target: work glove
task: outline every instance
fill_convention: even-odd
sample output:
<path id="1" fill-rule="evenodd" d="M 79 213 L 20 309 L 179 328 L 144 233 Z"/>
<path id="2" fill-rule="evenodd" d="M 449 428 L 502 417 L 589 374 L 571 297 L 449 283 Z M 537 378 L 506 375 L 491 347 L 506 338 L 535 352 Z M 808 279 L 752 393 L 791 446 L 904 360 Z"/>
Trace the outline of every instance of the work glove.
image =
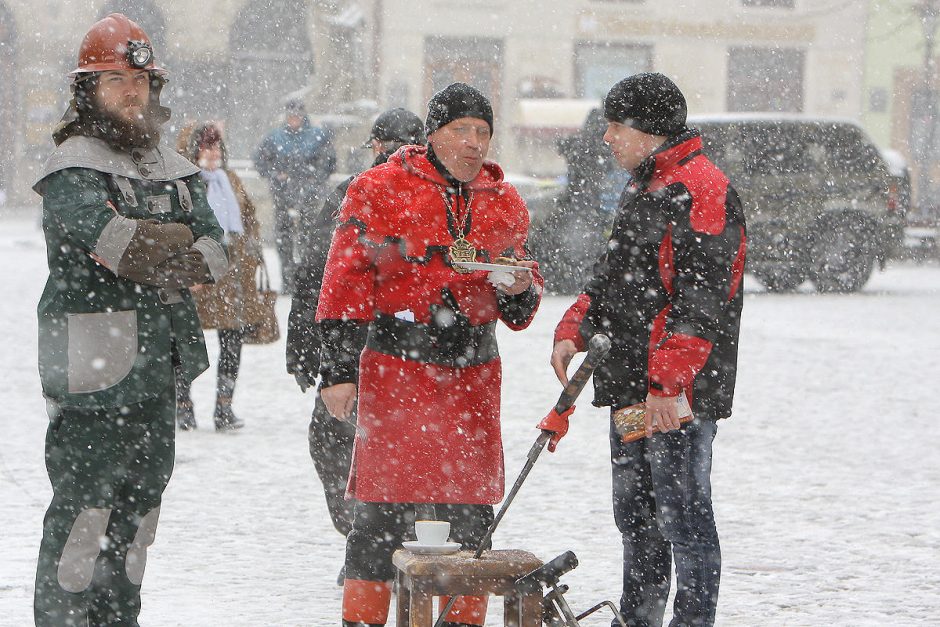
<path id="1" fill-rule="evenodd" d="M 194 238 L 190 229 L 186 225 L 175 223 L 160 223 L 152 219 L 136 220 L 136 228 L 118 264 L 118 268 L 114 270 L 117 275 L 130 278 L 130 275 L 139 275 L 177 255 L 186 252 L 193 246 Z"/>
<path id="2" fill-rule="evenodd" d="M 307 390 L 315 385 L 315 378 L 311 379 L 309 373 L 298 371 L 294 371 L 294 377 L 296 382 L 304 394 Z"/>
<path id="3" fill-rule="evenodd" d="M 288 327 L 286 341 L 286 360 L 287 372 L 295 377 L 296 382 L 303 392 L 314 386 L 320 366 L 320 335 L 318 325 L 314 322 L 317 303 L 317 299 L 304 298 L 295 296 L 292 302 L 292 306 L 288 319 Z"/>
<path id="4" fill-rule="evenodd" d="M 211 283 L 213 279 L 201 252 L 195 249 L 189 249 L 173 256 L 153 266 L 136 268 L 132 270 L 125 270 L 121 276 L 135 282 L 156 287 L 170 289 L 182 289 L 205 283 Z"/>
<path id="5" fill-rule="evenodd" d="M 554 452 L 558 443 L 564 436 L 567 432 L 569 427 L 569 418 L 575 410 L 575 406 L 572 406 L 559 415 L 553 408 L 546 417 L 539 423 L 538 428 L 544 431 L 552 432 L 552 437 L 549 442 L 548 446 L 549 452 Z"/>

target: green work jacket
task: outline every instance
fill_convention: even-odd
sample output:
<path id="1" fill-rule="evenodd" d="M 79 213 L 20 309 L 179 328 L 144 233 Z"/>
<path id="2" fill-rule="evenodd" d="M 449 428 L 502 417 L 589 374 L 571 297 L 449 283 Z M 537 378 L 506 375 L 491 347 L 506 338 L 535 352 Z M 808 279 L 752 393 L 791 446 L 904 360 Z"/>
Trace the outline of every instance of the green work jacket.
<path id="1" fill-rule="evenodd" d="M 49 276 L 38 306 L 39 368 L 43 392 L 48 399 L 64 407 L 87 408 L 119 407 L 157 396 L 174 384 L 174 367 L 180 368 L 183 378 L 190 382 L 209 365 L 202 331 L 190 290 L 166 290 L 120 277 L 93 257 L 121 257 L 121 235 L 115 236 L 115 223 L 134 224 L 119 218 L 153 220 L 186 224 L 192 232 L 194 240 L 220 252 L 223 232 L 207 202 L 205 187 L 195 166 L 166 148 L 129 155 L 115 151 L 98 139 L 73 136 L 58 147 L 34 188 L 43 198 L 43 227 L 47 249 Z M 224 271 L 224 252 L 220 253 L 223 267 L 214 269 L 211 259 L 206 259 L 213 276 Z"/>

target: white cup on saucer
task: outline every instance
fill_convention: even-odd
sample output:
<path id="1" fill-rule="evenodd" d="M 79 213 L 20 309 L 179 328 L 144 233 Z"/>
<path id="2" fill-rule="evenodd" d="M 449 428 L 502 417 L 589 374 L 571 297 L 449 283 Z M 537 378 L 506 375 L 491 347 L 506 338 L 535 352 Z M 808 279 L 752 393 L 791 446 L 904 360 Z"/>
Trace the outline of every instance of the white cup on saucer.
<path id="1" fill-rule="evenodd" d="M 441 546 L 446 544 L 449 536 L 450 528 L 450 523 L 446 521 L 426 520 L 417 520 L 415 523 L 415 532 L 418 543 L 428 546 Z"/>

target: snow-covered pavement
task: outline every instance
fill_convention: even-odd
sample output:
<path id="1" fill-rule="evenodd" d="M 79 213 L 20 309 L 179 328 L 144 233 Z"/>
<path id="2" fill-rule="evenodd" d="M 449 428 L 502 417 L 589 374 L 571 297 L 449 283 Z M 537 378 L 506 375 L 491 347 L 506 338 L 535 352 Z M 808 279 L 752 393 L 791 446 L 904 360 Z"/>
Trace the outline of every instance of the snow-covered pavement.
<path id="1" fill-rule="evenodd" d="M 940 425 L 935 407 L 940 374 L 940 267 L 899 265 L 875 276 L 863 293 L 853 295 L 765 294 L 753 280 L 746 294 L 735 417 L 722 423 L 716 440 L 713 486 L 724 560 L 718 625 L 914 625 L 940 622 Z M 147 626 L 337 626 L 341 593 L 334 583 L 343 558 L 343 541 L 330 524 L 320 486 L 307 453 L 306 428 L 314 397 L 302 394 L 284 370 L 283 341 L 276 346 L 246 347 L 234 408 L 249 426 L 233 437 L 211 431 L 213 369 L 193 386 L 200 431 L 179 435 L 176 471 L 165 496 L 160 526 L 147 569 L 141 623 Z M 45 248 L 34 224 L 23 221 L 0 221 L 0 329 L 3 341 L 0 381 L 3 402 L 0 456 L 0 626 L 31 625 L 32 581 L 44 510 L 51 493 L 43 466 L 44 409 L 36 368 L 35 307 L 45 279 Z M 617 599 L 620 580 L 620 541 L 611 516 L 606 413 L 588 404 L 587 392 L 572 420 L 572 429 L 554 454 L 544 453 L 495 536 L 496 548 L 525 548 L 546 560 L 571 548 L 582 564 L 563 579 L 570 585 L 569 602 L 579 612 L 604 598 Z M 515 478 L 537 433 L 534 426 L 553 404 L 560 389 L 548 365 L 552 329 L 570 299 L 547 297 L 532 329 L 499 335 L 504 362 L 503 422 L 508 477 Z M 282 297 L 278 307 L 283 327 L 290 302 Z M 215 360 L 218 343 L 209 333 L 210 356 Z M 491 603 L 491 625 L 497 624 L 498 603 Z M 607 625 L 599 614 L 585 625 Z"/>

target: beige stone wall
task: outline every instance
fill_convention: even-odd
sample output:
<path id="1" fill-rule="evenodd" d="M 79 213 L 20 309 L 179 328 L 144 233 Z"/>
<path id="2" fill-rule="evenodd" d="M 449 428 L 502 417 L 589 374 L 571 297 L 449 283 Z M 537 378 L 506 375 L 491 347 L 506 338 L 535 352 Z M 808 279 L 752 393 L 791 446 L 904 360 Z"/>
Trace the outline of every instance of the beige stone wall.
<path id="1" fill-rule="evenodd" d="M 804 110 L 808 113 L 858 118 L 861 113 L 861 93 L 866 3 L 796 1 L 796 9 L 747 9 L 737 0 L 712 0 L 677 4 L 657 1 L 530 0 L 355 0 L 365 16 L 363 68 L 348 68 L 327 38 L 331 31 L 326 18 L 349 5 L 345 0 L 309 1 L 309 21 L 316 68 L 307 102 L 314 110 L 331 111 L 338 105 L 335 83 L 352 72 L 359 77 L 359 97 L 374 97 L 379 108 L 402 103 L 423 116 L 428 89 L 424 70 L 426 36 L 491 37 L 503 42 L 494 154 L 513 171 L 559 172 L 563 163 L 551 153 L 551 141 L 538 143 L 537 155 L 529 144 L 515 140 L 512 129 L 519 123 L 519 84 L 533 75 L 552 78 L 569 97 L 576 91 L 575 52 L 578 42 L 604 42 L 651 45 L 653 69 L 671 75 L 686 93 L 692 113 L 722 112 L 727 106 L 728 47 L 747 45 L 793 47 L 805 51 Z M 2 0 L 16 18 L 20 46 L 18 78 L 22 105 L 18 121 L 16 181 L 12 194 L 19 202 L 31 199 L 27 185 L 37 161 L 36 147 L 48 142 L 48 125 L 61 114 L 67 92 L 62 74 L 74 60 L 79 42 L 105 0 L 70 2 L 63 0 Z M 158 2 L 167 22 L 167 54 L 180 61 L 228 61 L 229 34 L 234 17 L 247 0 L 162 0 Z M 406 102 L 390 102 L 402 85 L 408 93 Z M 377 76 L 372 70 L 376 54 L 380 60 Z"/>
<path id="2" fill-rule="evenodd" d="M 491 37 L 503 40 L 503 65 L 497 125 L 498 136 L 518 122 L 518 85 L 523 78 L 537 75 L 553 77 L 570 96 L 575 93 L 574 58 L 576 42 L 604 42 L 651 45 L 652 69 L 672 76 L 687 95 L 693 114 L 726 111 L 729 46 L 771 46 L 790 47 L 805 51 L 804 106 L 805 113 L 859 118 L 861 111 L 862 52 L 867 8 L 864 3 L 821 3 L 797 0 L 795 9 L 744 8 L 739 0 L 719 0 L 685 3 L 680 11 L 669 2 L 602 2 L 594 0 L 572 0 L 553 2 L 522 0 L 506 3 L 487 0 L 385 0 L 382 4 L 382 72 L 379 78 L 379 102 L 389 94 L 392 81 L 405 81 L 409 86 L 408 107 L 422 113 L 426 95 L 423 61 L 425 36 Z M 515 143 L 500 135 L 495 144 L 496 155 L 512 169 L 523 170 L 534 156 L 518 153 Z M 549 170 L 560 168 L 560 159 L 541 160 Z"/>

